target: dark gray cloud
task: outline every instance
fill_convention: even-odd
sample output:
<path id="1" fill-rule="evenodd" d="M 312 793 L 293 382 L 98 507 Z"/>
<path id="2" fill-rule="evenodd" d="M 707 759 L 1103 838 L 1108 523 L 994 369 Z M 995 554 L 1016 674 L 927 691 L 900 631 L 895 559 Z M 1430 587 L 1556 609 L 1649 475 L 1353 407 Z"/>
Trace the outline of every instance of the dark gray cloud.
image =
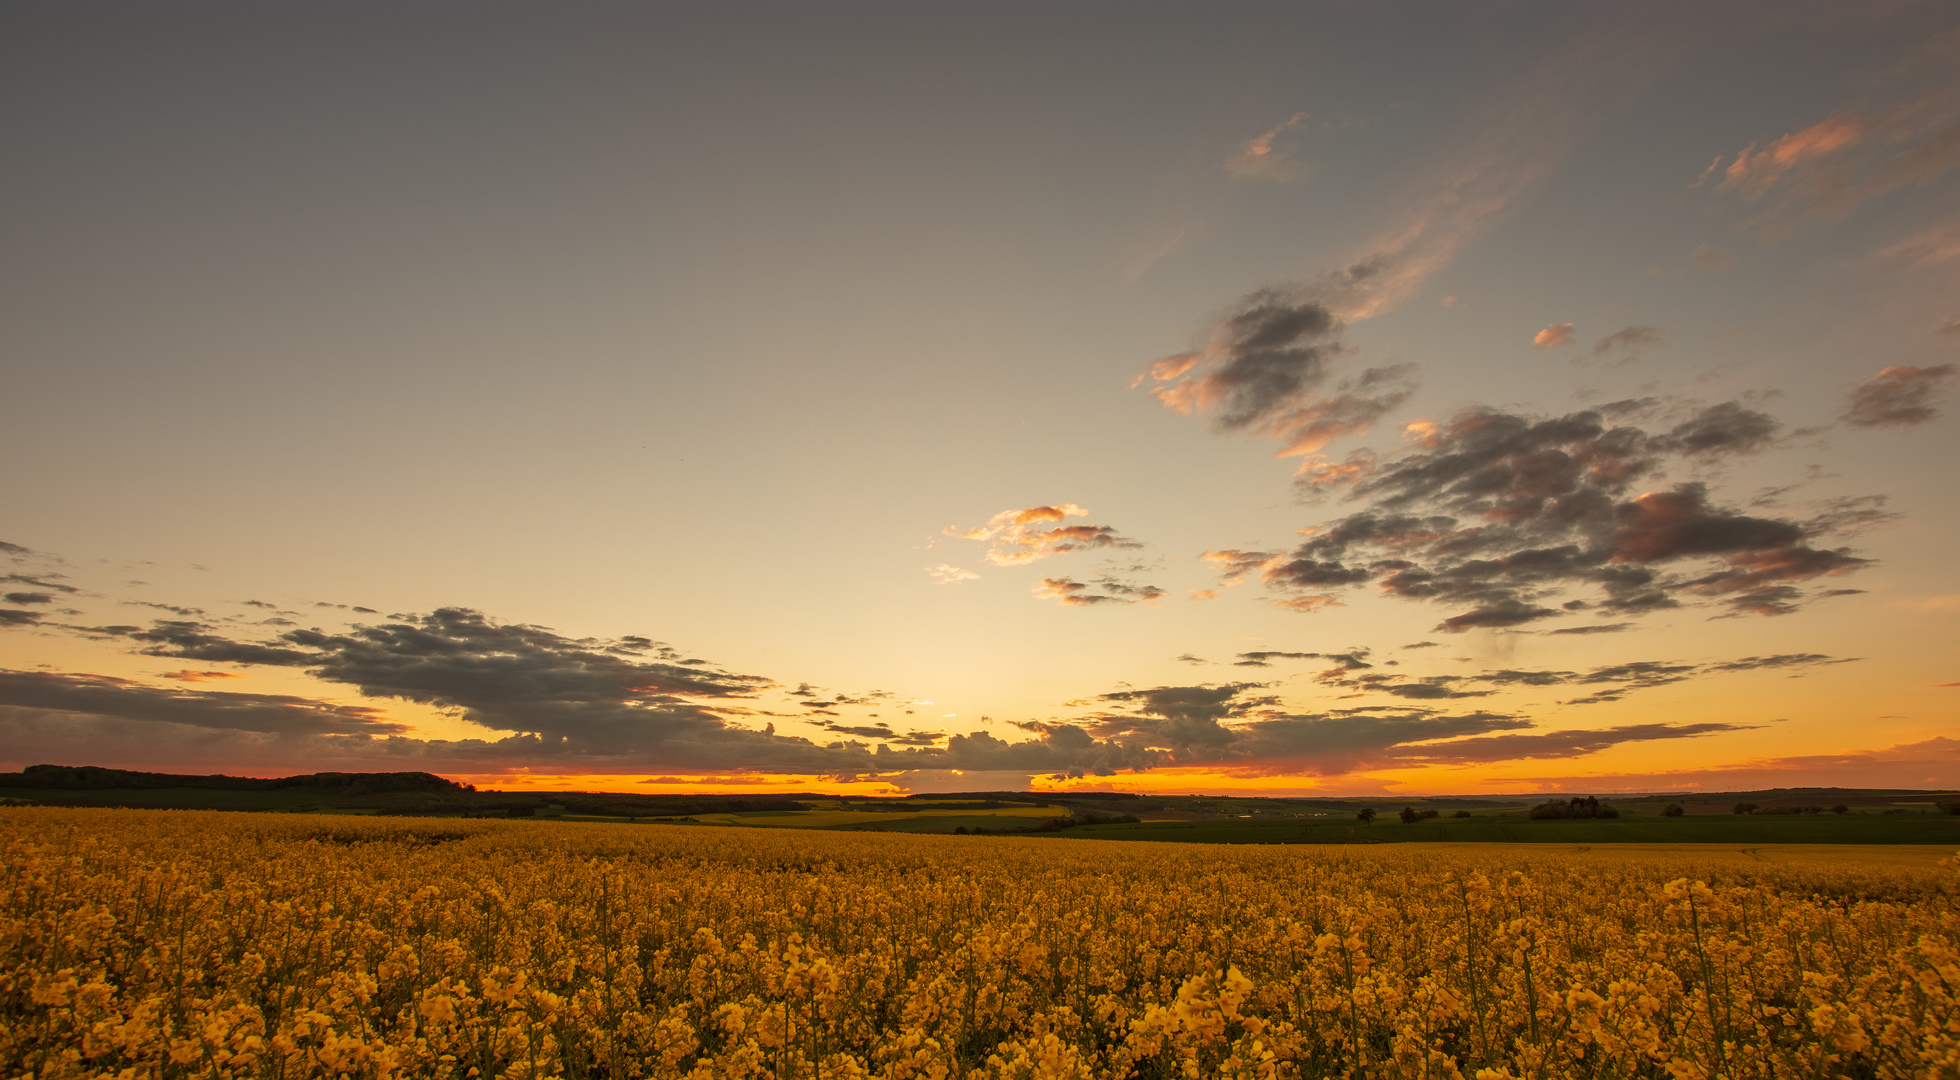
<path id="1" fill-rule="evenodd" d="M 1291 553 L 1216 551 L 1204 555 L 1230 584 L 1256 572 L 1270 588 L 1304 597 L 1335 597 L 1342 590 L 1369 583 L 1394 596 L 1457 608 L 1435 628 L 1450 633 L 1479 628 L 1507 628 L 1564 618 L 1584 608 L 1611 622 L 1697 600 L 1721 602 L 1733 613 L 1782 614 L 1813 598 L 1800 586 L 1818 578 L 1852 572 L 1867 563 L 1847 550 L 1821 548 L 1812 543 L 1836 524 L 1755 516 L 1714 502 L 1702 482 L 1657 485 L 1669 463 L 1711 460 L 1762 450 L 1776 438 L 1776 420 L 1733 401 L 1708 406 L 1659 435 L 1617 421 L 1652 410 L 1653 402 L 1629 401 L 1555 418 L 1534 418 L 1487 409 L 1472 409 L 1417 433 L 1416 448 L 1386 462 L 1371 461 L 1339 481 L 1347 500 L 1368 506 L 1316 529 Z"/>
<path id="2" fill-rule="evenodd" d="M 1933 421 L 1940 415 L 1933 402 L 1946 382 L 1954 376 L 1957 367 L 1951 363 L 1928 367 L 1900 366 L 1888 367 L 1858 386 L 1850 393 L 1842 419 L 1851 426 L 1863 428 L 1898 428 L 1915 426 Z"/>
<path id="3" fill-rule="evenodd" d="M 1573 730 L 1528 734 L 1503 734 L 1401 748 L 1396 757 L 1407 763 L 1460 765 L 1541 758 L 1570 758 L 1599 752 L 1624 743 L 1687 738 L 1746 729 L 1756 726 L 1721 723 L 1670 724 L 1647 723 L 1592 730 Z"/>
<path id="4" fill-rule="evenodd" d="M 1712 675 L 1764 669 L 1803 669 L 1823 665 L 1853 662 L 1858 658 L 1839 658 L 1813 653 L 1745 657 L 1737 660 L 1703 664 L 1665 661 L 1636 661 L 1600 666 L 1585 671 L 1496 669 L 1465 675 L 1419 676 L 1377 672 L 1354 674 L 1333 668 L 1319 673 L 1315 681 L 1330 689 L 1350 691 L 1349 697 L 1379 692 L 1414 701 L 1485 696 L 1503 689 L 1584 686 L 1600 688 L 1563 704 L 1594 704 L 1620 700 L 1629 693 Z"/>
<path id="5" fill-rule="evenodd" d="M 1158 360 L 1137 382 L 1156 381 L 1152 393 L 1168 407 L 1180 412 L 1209 412 L 1218 431 L 1254 431 L 1284 441 L 1283 453 L 1310 453 L 1343 436 L 1362 433 L 1408 399 L 1416 385 L 1414 365 L 1379 366 L 1335 382 L 1333 365 L 1350 351 L 1340 343 L 1340 324 L 1326 305 L 1308 294 L 1326 291 L 1325 284 L 1297 289 L 1267 289 L 1247 295 L 1213 325 L 1204 347 Z"/>
<path id="6" fill-rule="evenodd" d="M 144 607 L 171 613 L 186 619 L 192 619 L 204 616 L 206 612 L 200 608 L 181 606 L 148 601 L 126 600 L 120 602 L 126 606 L 133 606 Z"/>
<path id="7" fill-rule="evenodd" d="M 0 576 L 0 584 L 18 584 L 30 586 L 37 590 L 42 590 L 71 595 L 80 591 L 77 587 L 69 585 L 57 580 L 62 575 L 54 574 L 43 574 L 36 576 L 12 573 Z"/>
<path id="8" fill-rule="evenodd" d="M 0 541 L 0 553 L 16 559 L 25 557 L 33 554 L 32 549 L 5 541 Z"/>
<path id="9" fill-rule="evenodd" d="M 1323 676 L 1349 671 L 1369 669 L 1375 666 L 1366 660 L 1371 653 L 1370 649 L 1357 647 L 1338 653 L 1270 651 L 1256 651 L 1237 654 L 1234 666 L 1259 667 L 1269 667 L 1272 660 L 1325 660 L 1333 662 L 1335 666 L 1322 673 Z"/>
<path id="10" fill-rule="evenodd" d="M 44 613 L 17 609 L 0 609 L 0 627 L 14 627 L 34 625 L 38 624 L 44 619 Z"/>
<path id="11" fill-rule="evenodd" d="M 148 629 L 120 626 L 90 628 L 97 635 L 123 636 L 148 646 L 139 650 L 146 655 L 193 660 L 274 666 L 304 667 L 320 659 L 314 652 L 274 643 L 239 642 L 217 633 L 207 624 L 186 620 L 158 620 Z"/>
<path id="12" fill-rule="evenodd" d="M 1690 419 L 1673 427 L 1666 435 L 1656 440 L 1657 447 L 1692 455 L 1715 455 L 1729 453 L 1753 453 L 1768 448 L 1781 429 L 1781 423 L 1769 415 L 1730 401 L 1706 408 Z"/>
<path id="13" fill-rule="evenodd" d="M 1810 653 L 1744 657 L 1738 660 L 1708 665 L 1704 670 L 1711 672 L 1722 672 L 1799 667 L 1855 662 L 1863 658 L 1855 657 L 1836 658 L 1824 654 Z"/>
<path id="14" fill-rule="evenodd" d="M 51 604 L 55 598 L 52 593 L 30 592 L 9 592 L 0 596 L 5 602 L 22 605 L 38 605 Z"/>
<path id="15" fill-rule="evenodd" d="M 1320 659 L 1323 654 L 1312 652 L 1256 651 L 1238 654 L 1233 666 L 1260 667 L 1269 667 L 1272 660 Z"/>
<path id="16" fill-rule="evenodd" d="M 397 734 L 407 729 L 383 717 L 376 708 L 333 704 L 287 695 L 188 690 L 152 687 L 108 676 L 0 669 L 0 706 L 16 709 L 41 710 L 198 727 L 282 734 Z"/>

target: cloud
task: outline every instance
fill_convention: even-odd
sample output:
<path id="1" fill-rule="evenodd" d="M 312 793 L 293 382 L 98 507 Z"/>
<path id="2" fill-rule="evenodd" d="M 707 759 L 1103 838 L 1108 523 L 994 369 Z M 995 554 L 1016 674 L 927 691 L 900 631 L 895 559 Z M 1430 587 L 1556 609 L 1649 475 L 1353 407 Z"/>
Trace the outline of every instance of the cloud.
<path id="1" fill-rule="evenodd" d="M 1953 220 L 1926 228 L 1903 240 L 1878 251 L 1876 261 L 1890 268 L 1909 269 L 1922 269 L 1960 259 L 1960 220 Z"/>
<path id="2" fill-rule="evenodd" d="M 1298 714 L 1278 710 L 1270 699 L 1255 695 L 1260 683 L 1235 684 L 1167 687 L 1111 692 L 1097 699 L 1116 708 L 1085 721 L 1088 730 L 1112 742 L 1159 754 L 1159 765 L 1223 767 L 1244 774 L 1302 773 L 1336 775 L 1370 768 L 1444 765 L 1583 756 L 1626 743 L 1696 737 L 1742 729 L 1748 725 L 1647 723 L 1600 729 L 1517 734 L 1537 727 L 1530 719 L 1497 713 L 1437 714 L 1422 708 Z M 1427 687 L 1443 687 L 1440 695 L 1418 690 L 1408 697 L 1448 696 L 1451 692 L 1442 683 L 1421 683 Z"/>
<path id="3" fill-rule="evenodd" d="M 1631 352 L 1635 349 L 1666 345 L 1666 335 L 1657 327 L 1633 325 L 1601 338 L 1593 346 L 1590 352 L 1593 357 L 1601 357 L 1618 352 Z"/>
<path id="4" fill-rule="evenodd" d="M 1885 749 L 1753 759 L 1728 765 L 1646 773 L 1611 773 L 1582 776 L 1534 777 L 1526 782 L 1547 790 L 1616 790 L 1650 792 L 1658 790 L 1723 791 L 1819 786 L 1893 788 L 1960 787 L 1960 740 L 1936 737 L 1919 742 L 1895 745 Z"/>
<path id="5" fill-rule="evenodd" d="M 977 573 L 949 564 L 944 563 L 926 568 L 926 572 L 936 583 L 944 585 L 957 584 L 967 581 L 977 580 L 981 577 Z"/>
<path id="6" fill-rule="evenodd" d="M 74 586 L 68 585 L 58 580 L 62 576 L 57 574 L 42 574 L 38 576 L 32 576 L 14 573 L 0 575 L 0 584 L 21 584 L 30 586 L 37 590 L 44 590 L 69 595 L 77 594 L 80 590 Z"/>
<path id="7" fill-rule="evenodd" d="M 1932 402 L 1944 384 L 1954 376 L 1956 367 L 1953 363 L 1930 367 L 1896 366 L 1884 368 L 1875 376 L 1858 385 L 1850 394 L 1842 418 L 1847 424 L 1862 428 L 1910 427 L 1930 422 L 1940 415 Z"/>
<path id="8" fill-rule="evenodd" d="M 1069 517 L 1085 517 L 1089 512 L 1071 502 L 999 512 L 981 527 L 965 530 L 949 527 L 942 532 L 947 536 L 991 542 L 985 558 L 997 566 L 1020 565 L 1075 551 L 1098 549 L 1139 549 L 1143 544 L 1124 537 L 1108 526 L 1058 524 Z"/>
<path id="9" fill-rule="evenodd" d="M 1561 613 L 1554 609 L 1538 607 L 1512 597 L 1504 597 L 1493 602 L 1448 618 L 1432 628 L 1439 632 L 1459 633 L 1469 629 L 1490 628 L 1507 628 L 1550 617 L 1555 617 Z"/>
<path id="10" fill-rule="evenodd" d="M 929 769 L 1023 768 L 1046 772 L 1147 766 L 1155 758 L 1101 745 L 1076 731 L 1011 744 L 982 733 L 950 736 L 940 748 L 937 733 L 891 732 L 883 725 L 850 724 L 849 735 L 882 740 L 875 749 L 850 740 L 824 743 L 741 726 L 755 695 L 775 685 L 767 678 L 725 671 L 645 637 L 571 638 L 539 626 L 501 623 L 471 609 L 449 608 L 337 633 L 295 628 L 271 642 L 231 642 L 206 625 L 161 621 L 150 631 L 118 626 L 110 636 L 152 646 L 145 653 L 220 655 L 239 663 L 302 668 L 323 682 L 354 687 L 365 697 L 398 699 L 436 707 L 487 730 L 482 739 L 430 740 L 409 737 L 375 710 L 289 697 L 155 688 L 103 676 L 20 673 L 0 687 L 0 743 L 8 753 L 155 763 L 165 745 L 214 763 L 280 762 L 250 767 L 420 768 L 481 772 L 515 768 L 578 772 L 756 771 L 855 778 Z M 869 703 L 883 695 L 827 698 L 806 684 L 789 693 L 820 714 L 827 706 Z M 217 739 L 206 730 L 230 727 L 236 736 Z"/>
<path id="11" fill-rule="evenodd" d="M 1733 269 L 1738 264 L 1736 259 L 1721 248 L 1710 244 L 1703 244 L 1694 249 L 1689 258 L 1693 264 L 1705 270 L 1720 272 Z"/>
<path id="12" fill-rule="evenodd" d="M 1938 336 L 1949 336 L 1960 335 L 1960 315 L 1947 320 L 1932 332 Z"/>
<path id="13" fill-rule="evenodd" d="M 0 628 L 36 625 L 44 619 L 44 613 L 15 609 L 0 609 Z"/>
<path id="14" fill-rule="evenodd" d="M 10 670 L 0 670 L 0 705 L 12 710 L 34 710 L 200 727 L 280 734 L 398 734 L 407 730 L 403 725 L 388 721 L 380 710 L 370 707 L 331 704 L 294 696 L 154 688 L 110 676 Z"/>
<path id="15" fill-rule="evenodd" d="M 1679 58 L 1697 46 L 1698 33 L 1660 11 L 1628 6 L 1591 22 L 1580 33 L 1543 51 L 1541 59 L 1479 105 L 1456 145 L 1403 191 L 1401 214 L 1359 249 L 1367 253 L 1330 280 L 1324 292 L 1334 313 L 1346 323 L 1378 316 L 1404 303 L 1457 254 L 1534 192 L 1597 124 L 1669 70 Z"/>
<path id="16" fill-rule="evenodd" d="M 1533 339 L 1533 344 L 1540 347 L 1554 347 L 1568 345 L 1574 340 L 1574 324 L 1569 322 L 1560 324 L 1551 324 L 1538 332 Z"/>
<path id="17" fill-rule="evenodd" d="M 1323 654 L 1315 652 L 1255 651 L 1238 654 L 1234 666 L 1259 667 L 1269 667 L 1272 660 L 1278 659 L 1293 660 L 1322 658 Z"/>
<path id="18" fill-rule="evenodd" d="M 1717 190 L 1765 207 L 1740 227 L 1772 240 L 1794 227 L 1797 218 L 1840 218 L 1868 199 L 1903 187 L 1927 185 L 1960 164 L 1960 31 L 1948 31 L 1935 36 L 1883 77 L 1865 99 L 1848 105 L 1800 130 L 1743 149 L 1725 169 Z"/>
<path id="19" fill-rule="evenodd" d="M 1227 161 L 1225 167 L 1230 174 L 1241 179 L 1258 179 L 1285 181 L 1300 177 L 1307 171 L 1302 161 L 1287 147 L 1276 143 L 1286 133 L 1297 130 L 1312 120 L 1309 114 L 1302 112 L 1295 114 L 1258 136 L 1246 141 L 1235 155 Z"/>
<path id="20" fill-rule="evenodd" d="M 1037 599 L 1054 600 L 1064 606 L 1094 606 L 1108 604 L 1120 605 L 1160 599 L 1166 591 L 1156 586 L 1132 584 L 1106 575 L 1092 583 L 1079 582 L 1069 578 L 1042 578 L 1034 588 L 1032 593 Z"/>
<path id="21" fill-rule="evenodd" d="M 55 598 L 52 593 L 32 592 L 8 592 L 0 596 L 5 602 L 20 605 L 43 605 L 52 603 Z"/>
<path id="22" fill-rule="evenodd" d="M 1317 528 L 1291 553 L 1226 550 L 1205 553 L 1227 586 L 1255 574 L 1287 603 L 1310 609 L 1334 602 L 1344 590 L 1371 583 L 1391 596 L 1456 607 L 1437 627 L 1444 632 L 1521 626 L 1592 607 L 1600 617 L 1616 621 L 1698 599 L 1719 601 L 1735 612 L 1783 614 L 1814 598 L 1800 584 L 1853 571 L 1868 563 L 1848 550 L 1813 546 L 1827 527 L 1755 516 L 1715 503 L 1699 481 L 1642 491 L 1637 486 L 1661 479 L 1670 463 L 1697 464 L 1756 452 L 1771 445 L 1780 427 L 1774 418 L 1731 401 L 1706 407 L 1661 433 L 1614 421 L 1651 410 L 1648 402 L 1624 402 L 1559 417 L 1537 418 L 1483 408 L 1467 410 L 1442 423 L 1411 423 L 1409 447 L 1348 485 L 1346 500 L 1368 506 Z"/>
<path id="23" fill-rule="evenodd" d="M 1207 413 L 1219 432 L 1249 431 L 1281 441 L 1280 457 L 1315 453 L 1337 438 L 1363 433 L 1410 397 L 1415 387 L 1415 367 L 1407 364 L 1373 368 L 1336 380 L 1333 365 L 1351 352 L 1339 342 L 1339 324 L 1309 288 L 1263 290 L 1246 296 L 1212 327 L 1203 347 L 1158 360 L 1131 385 L 1155 382 L 1150 392 L 1163 406 L 1181 414 Z"/>
<path id="24" fill-rule="evenodd" d="M 1707 722 L 1690 724 L 1647 723 L 1588 730 L 1571 730 L 1531 734 L 1504 734 L 1406 747 L 1397 755 L 1401 762 L 1449 765 L 1480 764 L 1521 760 L 1577 757 L 1600 752 L 1625 743 L 1690 738 L 1731 731 L 1747 730 L 1757 726 Z"/>
<path id="25" fill-rule="evenodd" d="M 246 677 L 239 673 L 216 670 L 183 669 L 176 671 L 159 673 L 158 677 L 177 681 L 193 683 L 240 678 Z"/>
<path id="26" fill-rule="evenodd" d="M 1854 662 L 1857 658 L 1842 658 L 1816 653 L 1777 654 L 1706 663 L 1644 660 L 1597 666 L 1584 671 L 1560 670 L 1492 669 L 1477 673 L 1422 676 L 1379 669 L 1367 660 L 1369 650 L 1355 649 L 1345 653 L 1258 651 L 1239 654 L 1236 667 L 1270 667 L 1275 660 L 1329 660 L 1334 664 L 1317 672 L 1313 681 L 1326 689 L 1348 691 L 1347 695 L 1384 694 L 1407 700 L 1446 700 L 1490 696 L 1503 690 L 1579 687 L 1595 688 L 1584 696 L 1563 704 L 1594 704 L 1616 701 L 1635 691 L 1655 688 L 1713 675 L 1765 670 L 1781 671 L 1794 677 L 1816 667 Z M 1239 684 L 1242 689 L 1256 684 Z"/>

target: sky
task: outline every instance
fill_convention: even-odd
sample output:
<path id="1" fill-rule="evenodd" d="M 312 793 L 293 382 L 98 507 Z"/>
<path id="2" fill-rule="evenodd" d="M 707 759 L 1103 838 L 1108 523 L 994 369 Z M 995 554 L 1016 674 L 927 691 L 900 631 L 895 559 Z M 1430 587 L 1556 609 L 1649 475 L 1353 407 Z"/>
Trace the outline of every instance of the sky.
<path id="1" fill-rule="evenodd" d="M 128 3 L 61 0 L 0 9 L 0 135 L 10 152 L 0 224 L 0 769 L 47 763 L 234 775 L 425 770 L 501 789 L 891 793 L 1032 788 L 1293 795 L 1731 790 L 1780 786 L 1960 787 L 1960 580 L 1952 397 L 1960 355 L 1960 13 L 1946 3 L 1484 3 Z"/>

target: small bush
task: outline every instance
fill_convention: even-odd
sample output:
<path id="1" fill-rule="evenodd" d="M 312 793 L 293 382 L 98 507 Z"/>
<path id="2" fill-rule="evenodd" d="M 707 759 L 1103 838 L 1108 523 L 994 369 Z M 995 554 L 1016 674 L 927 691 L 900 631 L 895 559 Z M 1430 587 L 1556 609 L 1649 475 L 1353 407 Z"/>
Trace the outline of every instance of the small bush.
<path id="1" fill-rule="evenodd" d="M 1737 815 L 1752 814 L 1756 813 L 1759 808 L 1758 804 L 1750 802 L 1742 802 L 1734 805 L 1732 813 Z"/>
<path id="2" fill-rule="evenodd" d="M 1662 815 L 1668 817 L 1679 817 L 1685 815 L 1685 808 L 1679 804 L 1671 803 L 1662 810 Z"/>

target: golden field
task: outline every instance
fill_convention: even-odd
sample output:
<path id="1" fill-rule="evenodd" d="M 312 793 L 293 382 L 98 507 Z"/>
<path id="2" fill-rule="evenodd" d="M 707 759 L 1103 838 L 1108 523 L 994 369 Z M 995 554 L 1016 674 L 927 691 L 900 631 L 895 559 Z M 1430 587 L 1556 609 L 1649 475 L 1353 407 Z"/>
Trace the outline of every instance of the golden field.
<path id="1" fill-rule="evenodd" d="M 7 852 L 0 888 L 0 1074 L 6 1077 L 693 1078 L 1292 1077 L 1960 1077 L 1960 977 L 1954 868 L 1741 852 L 1478 850 L 1470 846 L 1212 847 L 1021 838 L 846 834 L 666 826 L 12 808 L 0 811 Z"/>

